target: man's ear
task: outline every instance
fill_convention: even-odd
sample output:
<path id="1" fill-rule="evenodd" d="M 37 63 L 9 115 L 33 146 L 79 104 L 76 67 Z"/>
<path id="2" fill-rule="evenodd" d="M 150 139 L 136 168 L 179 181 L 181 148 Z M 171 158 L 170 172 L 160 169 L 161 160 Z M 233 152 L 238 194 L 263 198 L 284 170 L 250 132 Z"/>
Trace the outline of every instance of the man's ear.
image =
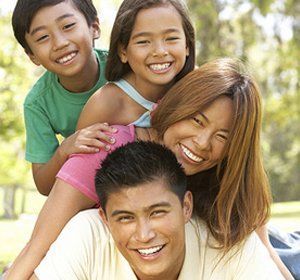
<path id="1" fill-rule="evenodd" d="M 32 52 L 25 50 L 25 52 L 29 58 L 35 65 L 40 66 L 41 64 L 34 54 Z"/>
<path id="2" fill-rule="evenodd" d="M 100 207 L 98 211 L 100 216 L 102 220 L 105 224 L 107 227 L 108 225 L 108 221 L 105 213 L 103 209 Z"/>
<path id="3" fill-rule="evenodd" d="M 121 62 L 125 64 L 126 62 L 127 64 L 127 53 L 126 49 L 123 45 L 119 44 L 118 49 L 118 54 L 121 61 Z"/>
<path id="4" fill-rule="evenodd" d="M 184 196 L 183 203 L 183 213 L 185 222 L 187 223 L 190 219 L 192 215 L 193 209 L 193 197 L 191 192 L 189 191 L 187 191 Z"/>
<path id="5" fill-rule="evenodd" d="M 98 17 L 97 17 L 91 25 L 93 34 L 93 39 L 97 39 L 100 38 L 101 31 L 100 29 L 100 25 Z"/>

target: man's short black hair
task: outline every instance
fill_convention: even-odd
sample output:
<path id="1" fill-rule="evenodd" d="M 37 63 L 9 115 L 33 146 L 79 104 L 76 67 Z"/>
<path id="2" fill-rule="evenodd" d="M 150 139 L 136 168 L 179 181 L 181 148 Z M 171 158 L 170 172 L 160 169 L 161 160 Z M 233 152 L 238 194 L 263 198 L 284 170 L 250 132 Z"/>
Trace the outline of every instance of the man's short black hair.
<path id="1" fill-rule="evenodd" d="M 68 1 L 72 3 L 84 16 L 89 26 L 97 19 L 97 12 L 91 0 L 18 0 L 13 12 L 12 19 L 12 24 L 14 32 L 15 37 L 25 50 L 26 52 L 31 53 L 31 51 L 25 39 L 25 36 L 29 31 L 32 20 L 36 13 L 42 8 L 49 6 L 53 6 L 58 4 L 62 2 Z"/>
<path id="2" fill-rule="evenodd" d="M 182 203 L 186 189 L 186 176 L 181 166 L 178 162 L 174 154 L 166 147 L 150 141 L 140 141 L 127 144 L 115 150 L 104 159 L 96 173 L 95 180 L 96 191 L 100 200 L 100 204 L 104 211 L 106 206 L 107 201 L 110 194 L 115 193 L 125 188 L 132 188 L 144 183 L 149 183 L 161 179 L 163 179 L 166 184 L 172 192 L 176 194 Z"/>

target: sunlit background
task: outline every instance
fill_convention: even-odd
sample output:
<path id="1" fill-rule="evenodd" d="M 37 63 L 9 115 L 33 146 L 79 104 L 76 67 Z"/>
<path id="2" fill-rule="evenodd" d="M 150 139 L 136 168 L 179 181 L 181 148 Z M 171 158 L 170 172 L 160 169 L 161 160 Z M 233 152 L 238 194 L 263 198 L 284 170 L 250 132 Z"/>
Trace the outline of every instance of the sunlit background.
<path id="1" fill-rule="evenodd" d="M 266 169 L 270 179 L 274 201 L 271 223 L 287 231 L 300 229 L 300 103 L 299 80 L 300 37 L 299 26 L 300 2 L 293 0 L 200 0 L 187 1 L 196 31 L 197 45 L 197 63 L 200 64 L 215 57 L 230 56 L 239 57 L 248 63 L 259 82 L 264 98 L 263 148 Z M 38 194 L 31 177 L 30 166 L 24 159 L 24 146 L 25 140 L 22 103 L 28 91 L 44 70 L 32 65 L 13 36 L 11 25 L 11 13 L 16 2 L 15 0 L 0 0 L 0 154 L 0 232 L 0 269 L 9 261 L 13 259 L 28 239 L 38 212 L 46 198 Z M 101 38 L 95 42 L 97 47 L 107 49 L 109 44 L 109 35 L 120 0 L 94 0 L 99 16 L 101 27 Z"/>

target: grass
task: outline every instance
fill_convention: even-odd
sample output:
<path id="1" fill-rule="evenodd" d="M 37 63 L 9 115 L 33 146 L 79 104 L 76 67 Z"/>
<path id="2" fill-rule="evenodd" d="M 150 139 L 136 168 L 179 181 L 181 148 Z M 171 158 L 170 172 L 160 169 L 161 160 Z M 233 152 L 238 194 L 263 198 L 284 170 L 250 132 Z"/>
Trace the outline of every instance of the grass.
<path id="1" fill-rule="evenodd" d="M 26 201 L 31 202 L 27 204 L 25 209 L 28 214 L 23 214 L 16 220 L 0 220 L 0 238 L 1 242 L 0 257 L 0 273 L 5 265 L 13 260 L 24 246 L 28 240 L 32 231 L 36 218 L 36 214 L 42 206 L 45 200 L 45 198 L 39 195 L 36 192 L 28 194 Z M 300 230 L 300 201 L 293 202 L 275 203 L 272 207 L 272 216 L 270 223 L 286 231 L 291 231 Z"/>

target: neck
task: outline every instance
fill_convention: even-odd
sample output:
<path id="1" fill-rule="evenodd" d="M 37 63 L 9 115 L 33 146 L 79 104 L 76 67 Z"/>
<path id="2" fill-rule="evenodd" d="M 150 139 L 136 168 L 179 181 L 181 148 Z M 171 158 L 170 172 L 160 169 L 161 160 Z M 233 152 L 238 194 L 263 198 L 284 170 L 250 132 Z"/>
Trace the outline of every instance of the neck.
<path id="1" fill-rule="evenodd" d="M 159 85 L 150 83 L 147 81 L 139 79 L 137 79 L 135 73 L 131 72 L 124 77 L 144 98 L 148 100 L 156 103 L 158 101 L 164 96 L 167 91 L 172 85 L 174 83 L 172 83 L 165 85 Z"/>
<path id="2" fill-rule="evenodd" d="M 99 70 L 97 59 L 94 53 L 91 53 L 92 57 L 89 62 L 85 66 L 80 73 L 70 77 L 66 76 L 59 76 L 59 81 L 62 86 L 66 89 L 71 92 L 78 93 L 84 92 L 89 90 L 92 89 L 97 82 L 99 78 L 100 75 Z"/>

